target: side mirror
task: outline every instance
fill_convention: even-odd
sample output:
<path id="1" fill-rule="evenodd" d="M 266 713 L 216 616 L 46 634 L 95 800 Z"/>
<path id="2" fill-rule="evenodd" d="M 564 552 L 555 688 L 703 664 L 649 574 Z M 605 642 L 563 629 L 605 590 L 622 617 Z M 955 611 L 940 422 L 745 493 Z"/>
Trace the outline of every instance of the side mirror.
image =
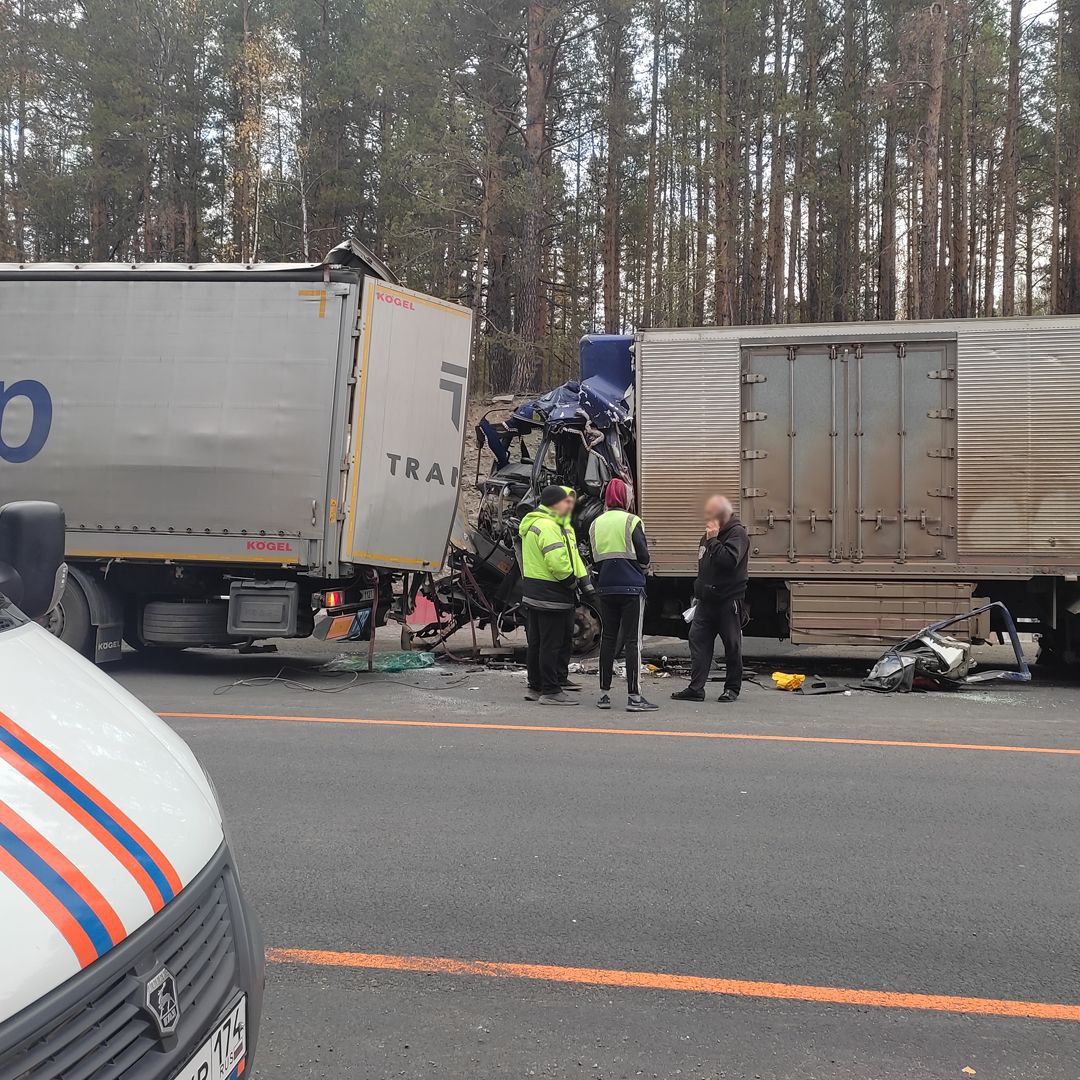
<path id="1" fill-rule="evenodd" d="M 0 591 L 30 618 L 37 619 L 48 613 L 58 602 L 64 579 L 65 519 L 63 511 L 57 504 L 43 501 L 19 501 L 0 506 Z"/>

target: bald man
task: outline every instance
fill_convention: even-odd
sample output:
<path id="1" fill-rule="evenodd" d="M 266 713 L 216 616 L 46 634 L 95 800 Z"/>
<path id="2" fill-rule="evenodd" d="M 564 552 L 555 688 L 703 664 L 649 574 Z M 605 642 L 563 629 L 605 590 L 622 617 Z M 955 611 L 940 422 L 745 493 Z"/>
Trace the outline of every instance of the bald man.
<path id="1" fill-rule="evenodd" d="M 705 531 L 699 546 L 698 576 L 694 588 L 697 603 L 689 634 L 691 661 L 691 680 L 688 687 L 671 695 L 676 700 L 702 701 L 713 661 L 716 637 L 721 637 L 725 654 L 726 675 L 724 689 L 718 700 L 723 703 L 734 703 L 740 694 L 742 677 L 742 626 L 745 620 L 745 596 L 747 587 L 749 543 L 746 530 L 735 515 L 730 501 L 722 495 L 713 495 L 706 501 L 704 509 Z"/>

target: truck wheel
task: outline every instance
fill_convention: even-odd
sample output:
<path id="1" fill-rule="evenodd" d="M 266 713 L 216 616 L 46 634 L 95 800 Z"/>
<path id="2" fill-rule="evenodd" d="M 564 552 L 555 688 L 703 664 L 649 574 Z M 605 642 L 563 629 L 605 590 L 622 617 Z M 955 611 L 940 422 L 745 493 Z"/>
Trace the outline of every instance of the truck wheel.
<path id="1" fill-rule="evenodd" d="M 1039 649 L 1035 663 L 1049 671 L 1075 671 L 1080 665 L 1080 652 L 1075 643 L 1063 629 L 1057 632 L 1039 635 L 1038 642 Z"/>
<path id="2" fill-rule="evenodd" d="M 140 639 L 147 646 L 177 648 L 226 645 L 239 643 L 247 639 L 230 635 L 227 630 L 228 601 L 219 599 L 181 601 L 151 601 L 145 604 L 142 613 Z"/>
<path id="3" fill-rule="evenodd" d="M 94 651 L 94 631 L 91 623 L 89 603 L 81 586 L 75 578 L 69 573 L 59 605 L 47 616 L 46 627 L 50 633 L 84 656 L 92 659 Z"/>
<path id="4" fill-rule="evenodd" d="M 595 608 L 587 604 L 580 604 L 574 611 L 574 626 L 572 642 L 573 654 L 578 655 L 590 655 L 599 647 L 601 634 L 601 620 Z"/>

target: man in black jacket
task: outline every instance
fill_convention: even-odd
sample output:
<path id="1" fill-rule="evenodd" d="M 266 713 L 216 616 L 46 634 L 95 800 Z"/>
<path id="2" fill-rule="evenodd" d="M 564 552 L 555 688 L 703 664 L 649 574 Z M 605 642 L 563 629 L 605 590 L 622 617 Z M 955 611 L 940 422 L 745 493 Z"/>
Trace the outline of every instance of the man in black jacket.
<path id="1" fill-rule="evenodd" d="M 748 574 L 749 542 L 747 532 L 736 516 L 728 499 L 714 494 L 705 503 L 705 531 L 699 547 L 698 576 L 694 587 L 696 606 L 689 634 L 691 661 L 691 680 L 688 688 L 671 694 L 677 700 L 704 701 L 705 687 L 713 661 L 716 636 L 720 636 L 724 647 L 726 671 L 725 686 L 718 700 L 727 703 L 736 701 L 741 690 L 742 672 L 742 629 Z"/>

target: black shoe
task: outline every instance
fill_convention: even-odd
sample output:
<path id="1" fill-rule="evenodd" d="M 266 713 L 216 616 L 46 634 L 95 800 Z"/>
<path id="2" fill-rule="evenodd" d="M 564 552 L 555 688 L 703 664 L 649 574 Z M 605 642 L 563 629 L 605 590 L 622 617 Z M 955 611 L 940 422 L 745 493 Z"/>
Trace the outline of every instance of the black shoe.
<path id="1" fill-rule="evenodd" d="M 582 685 L 569 680 L 568 680 L 560 684 L 563 691 L 578 692 L 583 689 Z"/>
<path id="2" fill-rule="evenodd" d="M 726 689 L 725 689 L 718 698 L 717 701 L 721 703 L 732 703 L 738 700 L 739 694 Z"/>
<path id="3" fill-rule="evenodd" d="M 611 700 L 608 692 L 603 692 L 598 700 L 596 704 L 599 709 L 607 710 L 611 708 Z"/>
<path id="4" fill-rule="evenodd" d="M 560 691 L 559 693 L 552 695 L 544 695 L 539 698 L 540 705 L 575 706 L 579 704 L 579 699 L 570 696 Z"/>
<path id="5" fill-rule="evenodd" d="M 670 697 L 675 700 L 685 701 L 702 702 L 705 700 L 705 696 L 704 691 L 695 691 L 688 687 L 680 691 L 673 692 Z"/>
<path id="6" fill-rule="evenodd" d="M 632 695 L 628 697 L 627 712 L 648 712 L 657 711 L 659 707 L 655 704 L 649 701 L 640 695 Z"/>
<path id="7" fill-rule="evenodd" d="M 531 701 L 533 702 L 538 701 L 541 695 L 540 691 L 531 687 L 528 687 L 525 693 L 524 697 L 526 701 Z"/>

